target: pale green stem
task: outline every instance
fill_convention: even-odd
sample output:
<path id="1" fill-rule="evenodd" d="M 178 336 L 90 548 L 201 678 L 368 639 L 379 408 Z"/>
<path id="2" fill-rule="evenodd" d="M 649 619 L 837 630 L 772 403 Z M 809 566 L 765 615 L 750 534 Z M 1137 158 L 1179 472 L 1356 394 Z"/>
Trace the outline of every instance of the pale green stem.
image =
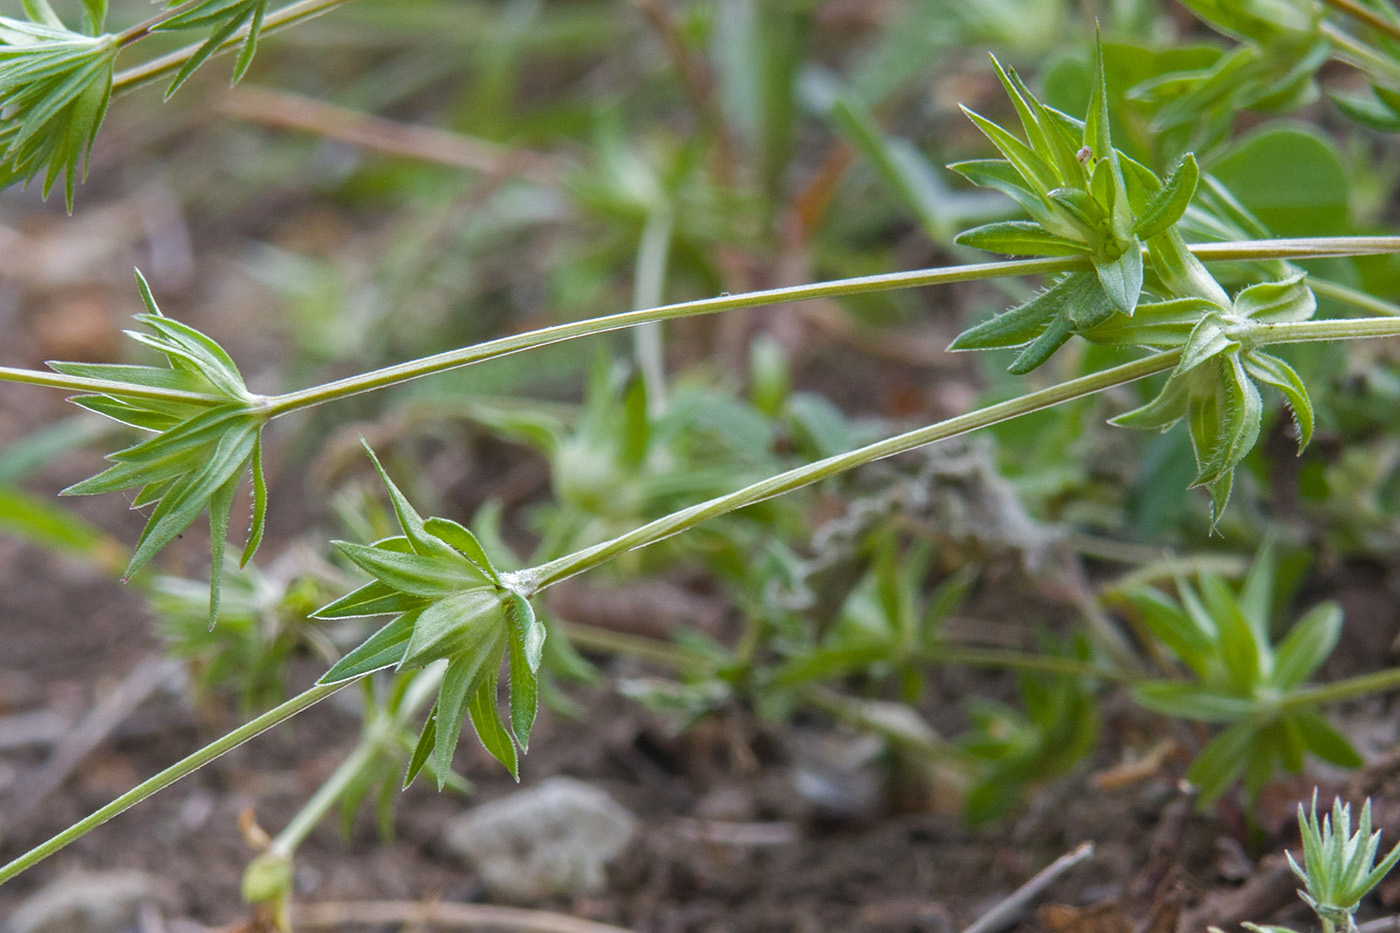
<path id="1" fill-rule="evenodd" d="M 641 309 L 659 306 L 663 299 L 674 225 L 670 209 L 662 208 L 650 213 L 641 234 L 636 258 L 633 302 L 634 308 Z M 664 340 L 661 321 L 652 321 L 634 329 L 634 350 L 647 395 L 649 412 L 654 416 L 665 410 L 666 385 Z"/>
<path id="2" fill-rule="evenodd" d="M 1137 673 L 1109 668 L 1071 658 L 1031 654 L 1000 649 L 968 647 L 939 644 L 919 654 L 920 660 L 935 664 L 981 667 L 1106 680 L 1116 682 L 1130 682 L 1141 677 Z"/>
<path id="3" fill-rule="evenodd" d="M 1330 281 L 1309 276 L 1308 284 L 1318 296 L 1329 298 L 1378 315 L 1400 317 L 1400 306 L 1352 288 Z"/>
<path id="4" fill-rule="evenodd" d="M 457 349 L 269 399 L 269 414 L 274 417 L 299 409 L 393 385 L 428 375 L 574 338 L 598 334 L 641 324 L 783 303 L 1021 275 L 1057 273 L 1087 267 L 1086 259 L 1076 257 L 1032 259 L 974 264 L 882 274 L 696 300 L 558 325 Z M 1400 252 L 1400 237 L 1340 237 L 1328 238 L 1263 240 L 1192 245 L 1190 250 L 1204 261 L 1313 258 Z"/>
<path id="5" fill-rule="evenodd" d="M 174 18 L 182 15 L 198 6 L 202 0 L 189 0 L 185 4 L 165 9 L 161 13 L 116 34 L 115 38 L 119 47 L 123 48 L 148 36 L 162 25 Z"/>
<path id="6" fill-rule="evenodd" d="M 1332 683 L 1305 687 L 1292 692 L 1280 700 L 1277 705 L 1282 710 L 1324 703 L 1330 703 L 1400 688 L 1400 668 L 1390 668 L 1360 675 Z"/>
<path id="7" fill-rule="evenodd" d="M 899 272 L 709 298 L 561 324 L 461 348 L 295 392 L 270 398 L 270 409 L 273 416 L 415 379 L 420 377 L 554 343 L 653 322 L 817 298 L 825 298 L 1009 276 L 1061 272 L 1085 265 L 1085 260 L 1052 258 L 985 263 Z"/>
<path id="8" fill-rule="evenodd" d="M 1400 40 L 1400 26 L 1376 12 L 1351 0 L 1322 0 L 1325 4 L 1340 12 L 1357 20 L 1385 34 L 1394 39 Z"/>
<path id="9" fill-rule="evenodd" d="M 1043 389 L 788 471 L 641 526 L 621 536 L 539 566 L 512 574 L 511 584 L 526 596 L 628 551 L 650 545 L 719 516 L 814 483 L 868 463 L 1146 377 L 1175 366 L 1181 351 L 1169 351 Z"/>
<path id="10" fill-rule="evenodd" d="M 315 686 L 231 732 L 150 778 L 87 817 L 0 868 L 0 885 L 133 806 L 266 730 L 290 718 L 338 691 L 352 681 L 345 681 L 335 684 Z"/>
<path id="11" fill-rule="evenodd" d="M 1316 320 L 1287 323 L 1255 323 L 1251 335 L 1253 342 L 1260 345 L 1374 338 L 1400 335 L 1400 318 L 1392 317 Z"/>
<path id="12" fill-rule="evenodd" d="M 266 399 L 256 398 L 264 412 L 270 417 L 479 362 L 583 336 L 594 335 L 651 322 L 783 303 L 1021 275 L 1050 274 L 1086 267 L 1087 261 L 1081 258 L 1043 258 L 944 267 L 851 278 L 685 302 L 558 325 L 461 348 Z M 1400 252 L 1400 237 L 1338 237 L 1328 238 L 1266 240 L 1200 244 L 1189 247 L 1203 261 L 1315 258 Z M 64 376 L 48 372 L 0 368 L 0 380 L 127 396 L 210 405 L 227 401 L 221 397 Z M 332 5 L 329 0 L 315 0 L 320 5 Z"/>
<path id="13" fill-rule="evenodd" d="M 111 393 L 126 397 L 179 402 L 203 405 L 213 405 L 228 402 L 229 398 L 177 390 L 134 385 L 128 383 L 71 376 L 45 371 L 0 367 L 0 382 L 13 382 L 55 388 L 89 394 Z"/>
<path id="14" fill-rule="evenodd" d="M 203 43 L 196 43 L 120 72 L 113 78 L 113 93 L 129 90 L 174 74 L 199 51 Z M 312 18 L 348 1 L 344 0 L 302 0 L 267 14 L 262 25 L 261 34 L 265 35 Z M 240 46 L 248 36 L 248 27 L 244 26 L 219 44 L 216 55 Z"/>
<path id="15" fill-rule="evenodd" d="M 269 850 L 287 858 L 291 857 L 310 832 L 325 816 L 360 772 L 384 752 L 386 746 L 397 741 L 397 735 L 438 690 L 446 664 L 436 664 L 428 667 L 415 676 L 398 708 L 392 716 L 382 716 L 371 722 L 358 744 L 271 843 Z"/>
<path id="16" fill-rule="evenodd" d="M 1369 75 L 1378 72 L 1386 75 L 1393 81 L 1400 80 L 1400 65 L 1380 51 L 1326 21 L 1319 24 L 1319 33 L 1335 47 L 1339 53 L 1338 58 Z"/>

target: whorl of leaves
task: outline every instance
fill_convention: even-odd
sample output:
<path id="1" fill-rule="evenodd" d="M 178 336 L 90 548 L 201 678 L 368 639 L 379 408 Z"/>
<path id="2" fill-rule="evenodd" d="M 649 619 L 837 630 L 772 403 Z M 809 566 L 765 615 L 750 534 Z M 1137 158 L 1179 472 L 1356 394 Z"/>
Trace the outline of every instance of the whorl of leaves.
<path id="1" fill-rule="evenodd" d="M 394 484 L 370 450 L 371 459 L 389 493 L 403 533 L 367 545 L 341 541 L 335 545 L 374 580 L 317 611 L 316 618 L 340 619 L 393 614 L 395 618 L 351 651 L 320 680 L 323 684 L 352 679 L 386 668 L 407 669 L 447 661 L 437 701 L 410 760 L 404 786 L 408 786 L 432 757 L 440 788 L 449 775 L 452 758 L 468 715 L 483 746 L 518 779 L 518 751 L 526 751 L 537 708 L 539 671 L 546 631 L 527 600 L 508 586 L 472 533 L 456 522 L 440 518 L 423 519 Z M 503 660 L 509 673 L 510 732 L 502 721 L 496 699 Z"/>
<path id="2" fill-rule="evenodd" d="M 111 98 L 114 62 L 119 47 L 115 37 L 98 34 L 105 16 L 105 2 L 85 0 L 85 32 L 75 32 L 66 28 L 44 0 L 25 0 L 30 22 L 0 16 L 0 113 L 0 186 L 42 176 L 42 195 L 47 198 L 60 175 L 64 176 L 65 201 L 71 211 L 76 180 L 86 173 L 86 160 Z"/>
<path id="3" fill-rule="evenodd" d="M 63 374 L 109 382 L 114 388 L 70 399 L 80 406 L 155 435 L 106 457 L 115 465 L 62 491 L 67 496 L 137 489 L 131 507 L 154 506 L 124 575 L 130 577 L 191 524 L 204 511 L 208 509 L 212 549 L 210 626 L 218 614 L 221 573 L 231 510 L 244 475 L 251 472 L 253 500 L 249 530 L 240 562 L 250 561 L 262 538 L 267 499 L 261 464 L 261 431 L 268 418 L 261 398 L 249 393 L 233 360 L 214 340 L 192 328 L 162 315 L 143 276 L 136 274 L 147 313 L 135 316 L 151 332 L 127 331 L 129 337 L 163 353 L 169 366 L 50 362 L 49 367 Z M 148 389 L 188 398 L 151 397 Z"/>

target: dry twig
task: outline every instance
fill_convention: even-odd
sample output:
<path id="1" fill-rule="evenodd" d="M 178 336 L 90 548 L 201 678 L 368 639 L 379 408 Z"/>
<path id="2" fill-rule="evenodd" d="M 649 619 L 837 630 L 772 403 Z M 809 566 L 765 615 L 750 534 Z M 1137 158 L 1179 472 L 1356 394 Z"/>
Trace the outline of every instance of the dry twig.
<path id="1" fill-rule="evenodd" d="M 1093 842 L 1085 842 L 1068 854 L 1062 856 L 1030 879 L 1010 895 L 995 905 L 972 924 L 965 929 L 964 933 L 990 933 L 1010 925 L 1023 910 L 1051 884 L 1071 868 L 1092 857 L 1094 850 Z"/>

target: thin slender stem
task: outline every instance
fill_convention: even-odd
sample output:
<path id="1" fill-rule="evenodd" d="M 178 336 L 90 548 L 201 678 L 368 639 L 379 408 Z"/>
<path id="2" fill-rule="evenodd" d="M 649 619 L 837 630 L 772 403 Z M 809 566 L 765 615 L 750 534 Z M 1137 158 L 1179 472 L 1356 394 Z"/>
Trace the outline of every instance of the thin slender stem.
<path id="1" fill-rule="evenodd" d="M 1325 4 L 1340 12 L 1353 18 L 1395 39 L 1400 40 L 1400 25 L 1383 17 L 1374 11 L 1350 0 L 1322 0 Z"/>
<path id="2" fill-rule="evenodd" d="M 694 655 L 681 648 L 653 638 L 571 622 L 564 625 L 569 642 L 580 648 L 614 654 L 624 654 L 677 670 L 684 670 L 694 660 Z"/>
<path id="3" fill-rule="evenodd" d="M 289 858 L 340 797 L 353 780 L 383 751 L 386 745 L 396 741 L 396 735 L 405 725 L 436 692 L 441 682 L 446 664 L 434 664 L 424 669 L 415 676 L 399 706 L 392 715 L 378 716 L 371 721 L 359 743 L 272 841 L 268 850 Z"/>
<path id="4" fill-rule="evenodd" d="M 1369 312 L 1376 315 L 1400 317 L 1400 306 L 1352 288 L 1327 280 L 1309 276 L 1308 284 L 1318 296 L 1332 299 Z"/>
<path id="5" fill-rule="evenodd" d="M 1259 344 L 1275 344 L 1372 338 L 1400 335 L 1400 318 L 1392 317 L 1316 320 L 1287 323 L 1258 323 L 1251 337 Z"/>
<path id="6" fill-rule="evenodd" d="M 1332 683 L 1305 687 L 1291 693 L 1280 700 L 1278 706 L 1285 709 L 1339 701 L 1400 688 L 1400 668 L 1389 668 L 1356 676 Z"/>
<path id="7" fill-rule="evenodd" d="M 582 321 L 566 323 L 473 345 L 271 398 L 270 409 L 273 416 L 463 366 L 570 339 L 604 333 L 646 323 L 796 301 L 1009 276 L 1067 271 L 1085 265 L 1085 260 L 1052 258 L 985 263 L 899 272 L 709 298 L 632 311 Z"/>
<path id="8" fill-rule="evenodd" d="M 1386 74 L 1393 80 L 1400 79 L 1400 65 L 1370 45 L 1354 37 L 1330 23 L 1324 21 L 1318 25 L 1319 33 L 1331 43 L 1339 52 L 1338 58 L 1369 75 L 1373 72 L 1380 72 Z"/>
<path id="9" fill-rule="evenodd" d="M 196 43 L 120 72 L 113 78 L 113 92 L 122 92 L 153 82 L 178 71 L 202 47 L 202 43 Z M 349 0 L 300 0 L 267 15 L 262 23 L 261 34 L 268 34 L 314 17 Z M 244 26 L 232 34 L 219 45 L 217 54 L 241 45 L 248 35 L 249 27 Z"/>
<path id="10" fill-rule="evenodd" d="M 636 309 L 660 306 L 664 296 L 666 273 L 670 255 L 674 224 L 669 208 L 663 207 L 651 212 L 642 230 L 636 258 L 633 303 Z M 648 407 L 653 416 L 665 411 L 665 352 L 661 321 L 652 321 L 634 329 L 634 348 L 639 369 L 647 392 Z"/>
<path id="11" fill-rule="evenodd" d="M 281 723 L 331 695 L 353 681 L 346 681 L 334 684 L 315 686 L 251 721 L 162 771 L 55 836 L 0 868 L 0 884 L 4 883 L 126 810 L 266 730 Z"/>
<path id="12" fill-rule="evenodd" d="M 165 23 L 183 14 L 199 5 L 202 0 L 188 0 L 188 2 L 175 7 L 170 7 L 155 15 L 122 31 L 115 36 L 119 48 L 123 48 L 145 38 Z"/>
<path id="13" fill-rule="evenodd" d="M 641 526 L 621 536 L 539 566 L 513 574 L 512 583 L 526 596 L 624 553 L 654 543 L 719 516 L 808 485 L 871 462 L 1146 377 L 1173 367 L 1180 358 L 1180 351 L 1168 351 L 1043 389 L 1005 402 L 999 403 L 781 473 L 739 490 L 704 502 Z"/>
<path id="14" fill-rule="evenodd" d="M 1290 238 L 1194 244 L 1187 245 L 1190 252 L 1203 261 L 1231 261 L 1285 259 L 1301 259 L 1384 254 L 1400 252 L 1400 236 L 1349 236 L 1343 237 Z"/>
<path id="15" fill-rule="evenodd" d="M 0 382 L 11 382 L 55 388 L 76 392 L 101 394 L 110 393 L 128 397 L 206 405 L 215 405 L 229 401 L 228 398 L 191 392 L 65 375 L 47 371 L 0 367 Z"/>
<path id="16" fill-rule="evenodd" d="M 1074 659 L 1049 655 L 1038 655 L 1001 649 L 966 647 L 955 645 L 937 645 L 919 658 L 929 663 L 1026 671 L 1097 679 L 1118 682 L 1130 682 L 1142 675 L 1118 670 Z"/>
<path id="17" fill-rule="evenodd" d="M 843 279 L 691 301 L 557 325 L 453 350 L 266 399 L 259 407 L 271 417 L 479 362 L 583 336 L 594 335 L 651 322 L 798 301 L 1022 275 L 1059 273 L 1085 267 L 1088 261 L 1077 257 L 1029 259 L 953 266 Z M 1400 252 L 1400 237 L 1337 237 L 1329 238 L 1262 240 L 1191 245 L 1192 252 L 1204 261 L 1313 258 Z M 219 397 L 66 376 L 42 371 L 0 368 L 0 381 L 20 382 L 72 390 L 211 405 L 226 401 Z M 1380 322 L 1370 325 L 1381 329 L 1363 332 L 1268 338 L 1267 343 L 1384 335 L 1394 333 Z M 346 0 L 308 0 L 293 6 L 326 8 Z M 1358 322 L 1325 321 L 1272 327 L 1324 326 Z M 1388 306 L 1375 309 L 1388 314 Z"/>
<path id="18" fill-rule="evenodd" d="M 363 768 L 370 763 L 378 752 L 383 730 L 376 730 L 374 734 L 365 736 L 314 793 L 274 839 L 268 850 L 289 859 L 305 838 L 324 817 Z"/>
<path id="19" fill-rule="evenodd" d="M 356 394 L 376 390 L 435 373 L 579 337 L 599 334 L 640 324 L 783 303 L 1012 276 L 1057 273 L 1087 267 L 1086 259 L 1076 257 L 1031 259 L 963 265 L 850 278 L 684 302 L 552 326 L 430 356 L 271 398 L 268 411 L 272 417 Z M 1189 247 L 1203 261 L 1312 258 L 1400 252 L 1400 237 L 1337 237 L 1305 239 L 1285 239 L 1199 244 Z"/>

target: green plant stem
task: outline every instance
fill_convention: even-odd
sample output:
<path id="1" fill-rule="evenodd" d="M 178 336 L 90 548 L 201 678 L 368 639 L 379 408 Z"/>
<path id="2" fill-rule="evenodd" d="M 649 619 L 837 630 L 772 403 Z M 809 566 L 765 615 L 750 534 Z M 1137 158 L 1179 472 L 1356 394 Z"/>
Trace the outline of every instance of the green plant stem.
<path id="1" fill-rule="evenodd" d="M 1400 40 L 1400 25 L 1357 3 L 1352 0 L 1323 0 L 1324 4 L 1371 27 L 1394 39 Z"/>
<path id="2" fill-rule="evenodd" d="M 1252 335 L 1255 343 L 1264 345 L 1373 338 L 1400 335 L 1400 318 L 1390 317 L 1314 320 L 1288 323 L 1256 324 L 1257 331 Z"/>
<path id="3" fill-rule="evenodd" d="M 293 392 L 255 400 L 269 418 L 471 364 L 583 336 L 594 335 L 647 323 L 782 303 L 1013 276 L 1057 273 L 1085 267 L 1088 261 L 1076 257 L 1031 259 L 952 266 L 828 281 L 679 303 L 557 325 L 461 348 Z M 1283 239 L 1200 244 L 1189 247 L 1203 261 L 1315 258 L 1400 252 L 1400 237 L 1335 237 L 1331 238 Z M 44 371 L 0 368 L 0 380 L 74 390 L 209 405 L 228 401 L 220 397 L 67 376 Z M 346 0 L 308 0 L 289 6 L 328 8 Z M 1335 336 L 1297 337 L 1290 340 L 1341 339 L 1348 335 L 1339 333 Z M 1377 336 L 1394 332 L 1382 329 L 1354 336 Z M 1307 324 L 1338 324 L 1330 321 Z"/>
<path id="4" fill-rule="evenodd" d="M 113 381 L 85 378 L 44 371 L 0 367 L 0 382 L 13 382 L 55 388 L 84 393 L 113 393 L 127 397 L 189 403 L 203 405 L 214 405 L 228 402 L 229 398 L 177 390 L 156 388 Z"/>
<path id="5" fill-rule="evenodd" d="M 1074 257 L 1030 259 L 964 265 L 882 274 L 696 300 L 557 325 L 457 349 L 294 392 L 271 397 L 267 406 L 271 417 L 356 394 L 376 390 L 435 373 L 579 337 L 593 335 L 647 323 L 783 303 L 1021 275 L 1057 273 L 1087 267 L 1086 259 Z M 1189 248 L 1204 261 L 1313 258 L 1400 252 L 1400 237 L 1337 237 L 1333 238 L 1288 239 L 1199 244 Z"/>
<path id="6" fill-rule="evenodd" d="M 737 491 L 682 510 L 639 527 L 623 535 L 556 560 L 511 575 L 511 584 L 526 596 L 626 552 L 646 546 L 727 513 L 826 479 L 864 464 L 1140 379 L 1175 366 L 1181 351 L 1167 351 L 1021 396 L 781 473 Z"/>
<path id="7" fill-rule="evenodd" d="M 1363 674 L 1332 683 L 1305 687 L 1292 692 L 1279 701 L 1278 706 L 1284 710 L 1312 705 L 1339 701 L 1400 688 L 1400 666 Z"/>
<path id="8" fill-rule="evenodd" d="M 174 74 L 201 49 L 202 43 L 195 43 L 118 73 L 113 80 L 113 93 L 124 92 Z M 261 34 L 268 34 L 315 17 L 349 0 L 300 0 L 266 15 L 262 25 Z M 244 26 L 220 43 L 216 55 L 242 45 L 248 34 L 249 26 Z M 170 11 L 171 16 L 177 11 Z"/>
<path id="9" fill-rule="evenodd" d="M 1332 299 L 1369 312 L 1376 315 L 1400 317 L 1400 306 L 1352 288 L 1328 280 L 1315 278 L 1310 276 L 1307 283 L 1318 296 Z"/>
<path id="10" fill-rule="evenodd" d="M 401 383 L 415 378 L 575 338 L 600 334 L 641 324 L 817 298 L 825 298 L 1010 276 L 1061 272 L 1085 265 L 1086 260 L 1051 258 L 984 263 L 901 272 L 809 284 L 684 302 L 552 326 L 426 357 L 292 393 L 271 397 L 269 406 L 273 416 Z"/>
<path id="11" fill-rule="evenodd" d="M 677 670 L 684 670 L 694 660 L 695 655 L 671 644 L 652 638 L 576 623 L 566 623 L 565 628 L 569 641 L 579 648 L 604 652 L 611 654 L 624 654 Z"/>
<path id="12" fill-rule="evenodd" d="M 0 868 L 0 884 L 4 883 L 121 813 L 268 729 L 279 724 L 324 699 L 353 681 L 346 681 L 336 684 L 315 686 L 231 732 L 150 778 L 87 817 Z"/>
<path id="13" fill-rule="evenodd" d="M 383 752 L 386 745 L 396 741 L 397 734 L 436 693 L 447 665 L 435 664 L 426 668 L 415 676 L 399 706 L 392 715 L 376 717 L 367 727 L 358 744 L 273 840 L 268 849 L 289 859 L 313 828 L 318 825 L 357 776 Z"/>
<path id="14" fill-rule="evenodd" d="M 919 659 L 936 664 L 982 667 L 1092 678 L 1120 683 L 1128 683 L 1140 678 L 1140 674 L 1108 668 L 1071 658 L 1032 654 L 1001 649 L 966 647 L 954 645 L 939 645 L 921 654 Z"/>
<path id="15" fill-rule="evenodd" d="M 641 233 L 635 264 L 633 304 L 635 308 L 642 309 L 658 306 L 662 303 L 675 223 L 668 208 L 660 208 L 650 214 Z M 653 321 L 637 327 L 634 332 L 634 348 L 640 373 L 647 392 L 648 409 L 654 416 L 665 410 L 666 379 L 665 374 L 665 351 L 661 321 Z"/>
<path id="16" fill-rule="evenodd" d="M 1369 76 L 1376 72 L 1387 75 L 1391 81 L 1400 80 L 1400 65 L 1372 46 L 1354 37 L 1329 22 L 1321 22 L 1318 27 L 1319 33 L 1331 43 L 1341 54 L 1336 56 Z"/>
<path id="17" fill-rule="evenodd" d="M 190 0 L 186 3 L 165 9 L 162 12 L 124 30 L 115 36 L 119 48 L 123 48 L 147 37 L 164 23 L 187 12 L 197 6 L 203 0 Z"/>

